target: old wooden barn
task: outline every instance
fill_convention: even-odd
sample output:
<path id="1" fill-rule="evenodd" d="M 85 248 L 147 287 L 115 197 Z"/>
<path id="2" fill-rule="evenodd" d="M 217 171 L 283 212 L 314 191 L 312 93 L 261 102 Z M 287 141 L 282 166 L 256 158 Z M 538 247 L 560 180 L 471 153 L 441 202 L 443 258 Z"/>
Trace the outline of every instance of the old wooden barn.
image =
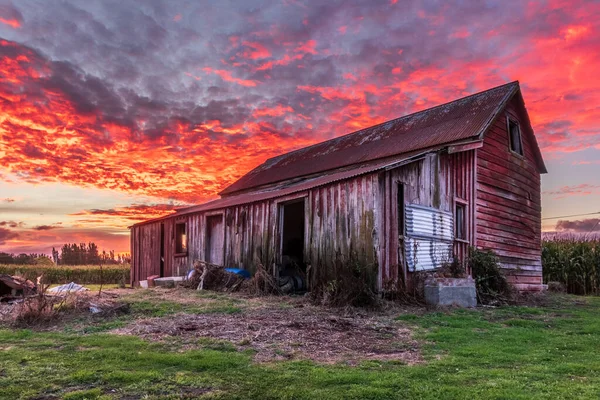
<path id="1" fill-rule="evenodd" d="M 335 277 L 336 260 L 354 260 L 372 271 L 380 290 L 407 282 L 414 271 L 432 270 L 455 257 L 463 261 L 469 246 L 495 250 L 511 282 L 522 290 L 539 290 L 542 286 L 540 176 L 546 169 L 525 106 L 518 82 L 513 82 L 486 91 L 269 159 L 222 191 L 219 199 L 200 205 L 182 209 L 169 216 L 140 223 L 131 227 L 131 279 L 133 285 L 151 275 L 184 276 L 196 259 L 253 271 L 257 259 L 276 275 L 288 274 L 292 266 L 306 275 L 310 286 Z"/>

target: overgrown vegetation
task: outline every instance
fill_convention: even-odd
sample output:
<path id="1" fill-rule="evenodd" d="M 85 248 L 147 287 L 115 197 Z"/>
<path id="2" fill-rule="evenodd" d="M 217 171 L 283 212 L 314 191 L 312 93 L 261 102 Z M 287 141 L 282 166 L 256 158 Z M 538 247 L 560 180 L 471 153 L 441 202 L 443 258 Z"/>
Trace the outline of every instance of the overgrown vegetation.
<path id="1" fill-rule="evenodd" d="M 347 261 L 340 257 L 336 258 L 330 279 L 319 279 L 313 286 L 310 293 L 314 301 L 318 304 L 336 307 L 352 306 L 357 307 L 378 307 L 380 298 L 375 290 L 376 286 L 376 268 L 361 262 L 355 255 Z"/>
<path id="2" fill-rule="evenodd" d="M 510 286 L 506 278 L 501 269 L 498 258 L 494 252 L 490 250 L 482 250 L 471 247 L 468 261 L 468 265 L 471 271 L 476 284 L 477 294 L 479 303 L 484 304 L 503 302 L 507 300 L 510 294 Z"/>
<path id="3" fill-rule="evenodd" d="M 119 264 L 103 266 L 102 269 L 97 265 L 57 266 L 53 264 L 49 265 L 15 265 L 5 264 L 0 266 L 0 274 L 17 275 L 24 277 L 35 282 L 38 276 L 43 276 L 43 281 L 48 284 L 60 284 L 74 282 L 81 284 L 128 284 L 130 275 L 130 266 L 127 264 Z"/>
<path id="4" fill-rule="evenodd" d="M 553 282 L 558 282 L 564 285 L 568 293 L 588 295 L 589 294 L 600 295 L 600 239 L 584 240 L 579 237 L 563 237 L 542 240 L 542 258 L 544 282 L 548 283 Z"/>

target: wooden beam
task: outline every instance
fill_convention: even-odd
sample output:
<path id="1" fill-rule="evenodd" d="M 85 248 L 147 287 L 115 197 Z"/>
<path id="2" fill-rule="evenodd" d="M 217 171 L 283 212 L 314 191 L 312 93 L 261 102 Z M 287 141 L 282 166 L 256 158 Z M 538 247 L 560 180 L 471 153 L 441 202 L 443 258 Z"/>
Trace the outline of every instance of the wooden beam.
<path id="1" fill-rule="evenodd" d="M 476 149 L 483 147 L 483 141 L 481 140 L 477 140 L 479 141 L 470 142 L 462 144 L 453 145 L 448 147 L 448 154 L 452 154 Z"/>

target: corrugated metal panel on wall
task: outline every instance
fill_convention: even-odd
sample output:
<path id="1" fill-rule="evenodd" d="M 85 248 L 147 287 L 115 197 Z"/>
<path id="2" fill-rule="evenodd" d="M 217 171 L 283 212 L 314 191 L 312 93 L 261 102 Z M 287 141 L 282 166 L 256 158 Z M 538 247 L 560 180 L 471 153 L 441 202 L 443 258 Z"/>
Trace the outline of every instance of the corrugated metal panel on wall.
<path id="1" fill-rule="evenodd" d="M 452 244 L 449 242 L 438 241 L 430 239 L 414 238 L 408 237 L 406 243 L 406 257 L 409 268 L 411 272 L 429 270 L 435 269 L 441 267 L 444 262 L 447 262 L 452 259 Z"/>
<path id="2" fill-rule="evenodd" d="M 406 254 L 406 261 L 411 271 L 417 271 L 434 269 L 440 267 L 443 263 L 452 259 L 453 229 L 453 214 L 433 208 L 416 205 L 406 205 L 406 230 L 407 240 L 405 248 Z"/>
<path id="3" fill-rule="evenodd" d="M 416 205 L 406 205 L 406 232 L 408 236 L 430 238 L 445 241 L 453 241 L 453 217 L 452 213 L 446 212 L 433 208 Z"/>

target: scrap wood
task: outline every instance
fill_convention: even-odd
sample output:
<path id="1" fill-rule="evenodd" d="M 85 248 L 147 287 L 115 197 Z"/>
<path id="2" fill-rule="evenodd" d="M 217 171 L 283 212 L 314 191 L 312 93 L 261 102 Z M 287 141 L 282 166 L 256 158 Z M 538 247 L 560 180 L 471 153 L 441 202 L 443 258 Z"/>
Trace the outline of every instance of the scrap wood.
<path id="1" fill-rule="evenodd" d="M 227 291 L 231 292 L 239 290 L 244 279 L 242 276 L 225 270 L 225 267 L 198 260 L 194 264 L 194 270 L 195 272 L 190 278 L 187 285 L 199 291 L 204 290 Z"/>
<path id="2" fill-rule="evenodd" d="M 13 298 L 19 295 L 20 296 L 31 294 L 36 292 L 36 285 L 31 281 L 19 276 L 13 276 L 5 274 L 1 274 L 0 277 L 0 298 Z"/>
<path id="3" fill-rule="evenodd" d="M 8 286 L 13 289 L 20 290 L 24 290 L 28 289 L 32 290 L 35 289 L 35 284 L 31 281 L 19 276 L 13 276 L 5 274 L 1 274 L 0 277 L 0 282 Z"/>

